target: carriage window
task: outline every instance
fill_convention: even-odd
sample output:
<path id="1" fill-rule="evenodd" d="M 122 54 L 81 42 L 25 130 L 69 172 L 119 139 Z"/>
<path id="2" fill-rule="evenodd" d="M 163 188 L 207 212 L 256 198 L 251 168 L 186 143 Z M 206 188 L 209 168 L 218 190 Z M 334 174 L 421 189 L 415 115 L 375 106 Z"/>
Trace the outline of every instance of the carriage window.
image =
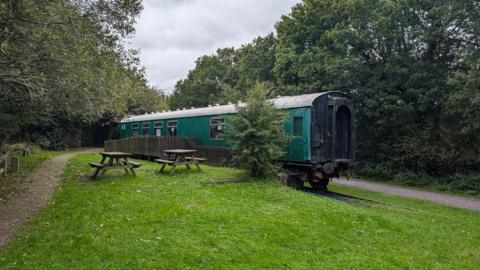
<path id="1" fill-rule="evenodd" d="M 154 123 L 155 133 L 156 136 L 162 136 L 163 122 L 159 121 L 160 122 L 156 122 Z"/>
<path id="2" fill-rule="evenodd" d="M 168 121 L 167 128 L 168 126 L 168 135 L 171 136 L 175 136 L 177 135 L 178 123 L 177 121 Z"/>
<path id="3" fill-rule="evenodd" d="M 210 124 L 210 139 L 215 140 L 223 140 L 224 138 L 224 120 L 223 118 L 219 118 L 217 119 L 211 119 Z"/>
<path id="4" fill-rule="evenodd" d="M 150 123 L 143 123 L 142 128 L 142 133 L 145 137 L 145 135 L 149 135 Z"/>
<path id="5" fill-rule="evenodd" d="M 296 136 L 302 136 L 303 134 L 303 117 L 294 117 L 294 122 L 293 135 Z"/>
<path id="6" fill-rule="evenodd" d="M 139 125 L 140 124 L 136 123 L 131 125 L 133 126 L 131 127 L 132 131 L 132 136 L 138 136 L 138 133 Z"/>

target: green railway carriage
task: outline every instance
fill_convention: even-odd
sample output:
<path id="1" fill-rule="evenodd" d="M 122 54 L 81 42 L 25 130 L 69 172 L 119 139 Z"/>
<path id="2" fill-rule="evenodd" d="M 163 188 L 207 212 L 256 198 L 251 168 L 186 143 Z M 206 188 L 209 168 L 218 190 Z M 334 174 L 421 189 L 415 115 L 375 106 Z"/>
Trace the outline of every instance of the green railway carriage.
<path id="1" fill-rule="evenodd" d="M 289 184 L 297 185 L 303 185 L 303 179 L 307 178 L 314 188 L 325 188 L 330 178 L 353 165 L 354 159 L 354 104 L 348 96 L 340 92 L 324 92 L 303 95 L 279 97 L 271 100 L 275 107 L 289 113 L 284 129 L 292 138 L 286 148 L 287 153 L 280 161 L 287 170 L 291 172 L 288 177 Z M 132 116 L 122 120 L 120 126 L 120 137 L 125 138 L 133 136 L 181 136 L 196 137 L 199 145 L 206 147 L 228 148 L 224 138 L 225 115 L 236 114 L 236 106 L 243 106 L 243 104 L 232 104 L 218 105 L 201 108 L 194 108 Z"/>

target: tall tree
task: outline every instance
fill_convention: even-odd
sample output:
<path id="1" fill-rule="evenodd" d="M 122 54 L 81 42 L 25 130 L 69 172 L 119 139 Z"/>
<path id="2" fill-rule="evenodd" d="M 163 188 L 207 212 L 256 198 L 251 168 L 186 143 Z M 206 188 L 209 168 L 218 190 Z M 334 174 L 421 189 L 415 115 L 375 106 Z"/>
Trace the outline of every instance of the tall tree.
<path id="1" fill-rule="evenodd" d="M 461 153 L 471 156 L 478 152 L 478 148 L 471 149 L 469 145 L 455 143 L 455 138 L 462 135 L 447 122 L 442 121 L 442 116 L 450 114 L 445 110 L 447 101 L 456 102 L 453 85 L 458 85 L 458 78 L 471 69 L 465 62 L 471 55 L 470 50 L 479 50 L 478 31 L 480 6 L 477 1 L 412 1 L 384 1 L 362 0 L 346 1 L 306 0 L 294 8 L 291 14 L 283 17 L 277 25 L 278 44 L 275 70 L 283 93 L 302 93 L 337 90 L 351 93 L 357 103 L 359 158 L 369 160 L 388 160 L 412 169 L 424 169 L 434 172 L 451 171 L 462 167 L 457 155 Z"/>
<path id="2" fill-rule="evenodd" d="M 195 68 L 190 71 L 186 79 L 178 81 L 170 101 L 170 105 L 175 108 L 198 106 L 205 106 L 212 103 L 221 103 L 234 102 L 245 98 L 247 90 L 254 86 L 258 82 L 275 82 L 273 71 L 275 60 L 275 38 L 272 33 L 264 37 L 258 37 L 251 43 L 245 45 L 238 49 L 230 48 L 219 49 L 215 54 L 201 57 L 197 59 Z"/>
<path id="3" fill-rule="evenodd" d="M 9 0 L 0 2 L 0 89 L 2 93 L 0 100 L 0 125 L 2 129 L 0 136 L 0 142 L 13 138 L 37 139 L 42 136 L 47 141 L 51 134 L 66 133 L 76 133 L 67 130 L 88 125 L 109 115 L 113 118 L 121 117 L 129 110 L 125 98 L 133 93 L 150 93 L 151 89 L 146 84 L 142 70 L 137 68 L 138 60 L 134 52 L 123 49 L 122 40 L 134 32 L 133 24 L 142 7 L 140 0 L 88 1 L 64 0 L 36 1 Z M 68 143 L 68 136 L 60 136 Z"/>

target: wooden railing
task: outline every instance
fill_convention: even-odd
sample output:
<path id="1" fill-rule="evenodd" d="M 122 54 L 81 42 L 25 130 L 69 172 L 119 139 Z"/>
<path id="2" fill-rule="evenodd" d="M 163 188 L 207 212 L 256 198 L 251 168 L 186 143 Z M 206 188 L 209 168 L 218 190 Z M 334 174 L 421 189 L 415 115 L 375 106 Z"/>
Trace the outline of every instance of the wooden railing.
<path id="1" fill-rule="evenodd" d="M 217 148 L 198 146 L 196 138 L 190 137 L 166 136 L 167 137 L 145 136 L 139 136 L 137 137 L 133 137 L 121 139 L 105 141 L 105 146 L 104 144 L 105 151 L 115 151 L 131 153 L 131 154 L 146 157 L 163 157 L 163 150 L 172 149 L 195 149 L 199 151 L 194 155 L 197 157 L 202 157 L 207 159 L 205 163 L 214 166 L 233 166 L 232 159 L 232 154 L 231 150 L 223 148 Z"/>

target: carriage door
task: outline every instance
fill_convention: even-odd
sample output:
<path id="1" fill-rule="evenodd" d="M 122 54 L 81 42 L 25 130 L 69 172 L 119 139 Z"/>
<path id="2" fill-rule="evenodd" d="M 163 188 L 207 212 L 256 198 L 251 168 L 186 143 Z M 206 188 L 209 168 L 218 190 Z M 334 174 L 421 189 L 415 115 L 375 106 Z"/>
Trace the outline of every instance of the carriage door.
<path id="1" fill-rule="evenodd" d="M 293 137 L 290 144 L 289 151 L 289 160 L 301 162 L 305 161 L 305 149 L 306 145 L 305 134 L 305 122 L 304 115 L 305 117 L 304 109 L 300 109 L 299 111 L 294 113 L 292 119 L 291 128 Z"/>
<path id="2" fill-rule="evenodd" d="M 348 160 L 353 158 L 353 119 L 353 107 L 350 102 L 346 99 L 340 98 L 335 98 L 334 107 L 334 121 L 333 119 L 334 127 L 334 133 L 333 135 L 334 139 L 334 143 L 333 148 L 335 160 L 339 161 L 342 160 Z"/>

